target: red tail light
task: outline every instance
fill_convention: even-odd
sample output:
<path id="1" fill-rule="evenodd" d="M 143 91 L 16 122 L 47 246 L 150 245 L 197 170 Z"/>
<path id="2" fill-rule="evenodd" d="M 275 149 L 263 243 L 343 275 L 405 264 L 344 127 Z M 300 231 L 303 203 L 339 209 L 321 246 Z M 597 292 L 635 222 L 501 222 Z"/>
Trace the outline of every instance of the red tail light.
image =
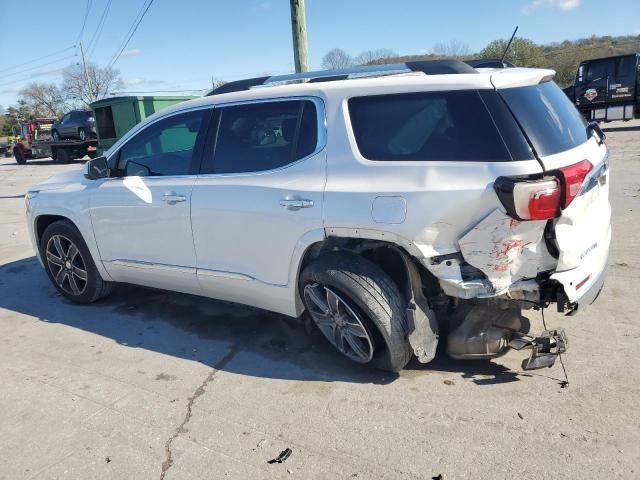
<path id="1" fill-rule="evenodd" d="M 593 166 L 587 159 L 580 162 L 566 167 L 559 168 L 564 179 L 564 196 L 562 204 L 562 208 L 567 208 L 578 194 L 588 173 L 592 170 Z"/>
<path id="2" fill-rule="evenodd" d="M 554 180 L 553 183 L 556 185 L 536 190 L 530 193 L 528 206 L 529 218 L 532 220 L 544 220 L 554 218 L 557 214 L 559 210 L 560 198 L 561 194 L 558 182 Z"/>

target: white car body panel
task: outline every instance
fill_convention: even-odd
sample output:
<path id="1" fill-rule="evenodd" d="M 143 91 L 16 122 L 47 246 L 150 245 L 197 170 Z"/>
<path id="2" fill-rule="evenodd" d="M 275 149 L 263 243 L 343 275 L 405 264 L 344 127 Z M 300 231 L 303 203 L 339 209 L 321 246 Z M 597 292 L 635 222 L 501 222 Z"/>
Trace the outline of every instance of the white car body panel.
<path id="1" fill-rule="evenodd" d="M 606 147 L 598 145 L 594 139 L 570 151 L 538 160 L 503 162 L 400 161 L 388 162 L 366 160 L 359 152 L 350 123 L 347 99 L 367 95 L 467 89 L 492 89 L 536 84 L 553 73 L 547 69 L 486 70 L 476 74 L 436 75 L 411 74 L 328 82 L 280 85 L 218 95 L 177 104 L 151 116 L 129 132 L 105 154 L 110 159 L 122 145 L 153 122 L 178 112 L 255 101 L 314 97 L 322 100 L 326 108 L 326 147 L 308 158 L 277 170 L 244 174 L 112 178 L 90 182 L 78 174 L 55 178 L 33 188 L 41 192 L 30 202 L 28 213 L 35 246 L 35 218 L 44 214 L 65 216 L 78 226 L 104 279 L 139 284 L 238 302 L 294 316 L 303 311 L 296 285 L 300 262 L 308 247 L 329 237 L 365 238 L 391 242 L 403 248 L 435 275 L 446 294 L 463 298 L 498 296 L 517 288 L 530 291 L 532 284 L 526 282 L 540 272 L 558 270 L 552 277 L 564 285 L 570 300 L 579 299 L 579 293 L 570 291 L 577 278 L 588 270 L 594 278 L 584 284 L 586 290 L 604 267 L 610 233 L 610 209 L 608 201 L 608 173 L 599 187 L 576 199 L 556 221 L 560 258 L 551 257 L 542 238 L 546 222 L 517 222 L 508 217 L 492 186 L 497 177 L 541 174 L 546 169 L 555 169 L 589 158 L 595 165 L 606 156 Z M 489 283 L 462 281 L 460 264 L 463 259 L 486 274 Z M 314 202 L 311 207 L 292 211 L 279 204 L 281 199 L 302 199 Z M 161 196 L 173 192 L 185 196 L 185 201 L 170 206 Z M 462 251 L 462 257 L 439 263 L 432 258 Z"/>
<path id="2" fill-rule="evenodd" d="M 134 176 L 123 178 L 110 178 L 97 181 L 89 202 L 94 234 L 104 266 L 114 281 L 131 283 L 189 293 L 199 293 L 196 275 L 196 259 L 191 230 L 190 201 L 193 178 L 189 176 L 163 177 L 141 177 Z M 171 204 L 163 199 L 164 194 L 175 193 L 185 197 L 185 201 Z"/>

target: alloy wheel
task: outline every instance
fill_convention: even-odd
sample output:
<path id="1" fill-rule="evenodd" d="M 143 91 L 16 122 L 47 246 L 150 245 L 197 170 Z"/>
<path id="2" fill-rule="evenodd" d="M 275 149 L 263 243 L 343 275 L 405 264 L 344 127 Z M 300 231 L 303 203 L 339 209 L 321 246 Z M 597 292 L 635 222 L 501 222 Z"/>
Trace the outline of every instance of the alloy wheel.
<path id="1" fill-rule="evenodd" d="M 78 248 L 73 242 L 63 235 L 53 235 L 47 243 L 46 250 L 46 260 L 50 270 L 51 274 L 59 288 L 70 295 L 77 296 L 81 295 L 86 289 L 88 276 L 85 262 Z"/>
<path id="2" fill-rule="evenodd" d="M 359 363 L 367 363 L 372 359 L 374 351 L 373 341 L 361 318 L 340 294 L 328 287 L 316 283 L 305 286 L 304 291 L 304 298 L 311 317 L 324 335 L 342 354 Z"/>

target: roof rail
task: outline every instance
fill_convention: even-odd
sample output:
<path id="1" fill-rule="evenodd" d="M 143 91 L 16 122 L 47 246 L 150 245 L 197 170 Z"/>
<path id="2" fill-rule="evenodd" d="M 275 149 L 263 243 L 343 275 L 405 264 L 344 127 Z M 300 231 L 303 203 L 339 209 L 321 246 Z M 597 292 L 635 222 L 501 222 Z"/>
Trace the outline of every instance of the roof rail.
<path id="1" fill-rule="evenodd" d="M 468 64 L 457 60 L 433 60 L 431 61 L 412 61 L 404 63 L 373 65 L 330 70 L 316 71 L 245 79 L 227 83 L 209 92 L 207 96 L 246 90 L 250 88 L 276 83 L 300 81 L 319 82 L 326 82 L 371 76 L 390 75 L 402 73 L 419 72 L 430 75 L 477 73 L 477 71 Z"/>

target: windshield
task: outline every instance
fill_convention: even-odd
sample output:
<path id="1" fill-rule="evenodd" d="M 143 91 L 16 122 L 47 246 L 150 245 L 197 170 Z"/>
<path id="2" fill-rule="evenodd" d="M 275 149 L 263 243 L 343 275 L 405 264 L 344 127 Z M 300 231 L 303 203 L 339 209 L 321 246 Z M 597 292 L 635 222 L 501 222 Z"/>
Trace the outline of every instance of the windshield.
<path id="1" fill-rule="evenodd" d="M 540 157 L 548 156 L 571 149 L 586 142 L 588 138 L 585 120 L 561 89 L 554 82 L 550 81 L 542 84 L 498 90 L 500 94 L 511 110 Z"/>

